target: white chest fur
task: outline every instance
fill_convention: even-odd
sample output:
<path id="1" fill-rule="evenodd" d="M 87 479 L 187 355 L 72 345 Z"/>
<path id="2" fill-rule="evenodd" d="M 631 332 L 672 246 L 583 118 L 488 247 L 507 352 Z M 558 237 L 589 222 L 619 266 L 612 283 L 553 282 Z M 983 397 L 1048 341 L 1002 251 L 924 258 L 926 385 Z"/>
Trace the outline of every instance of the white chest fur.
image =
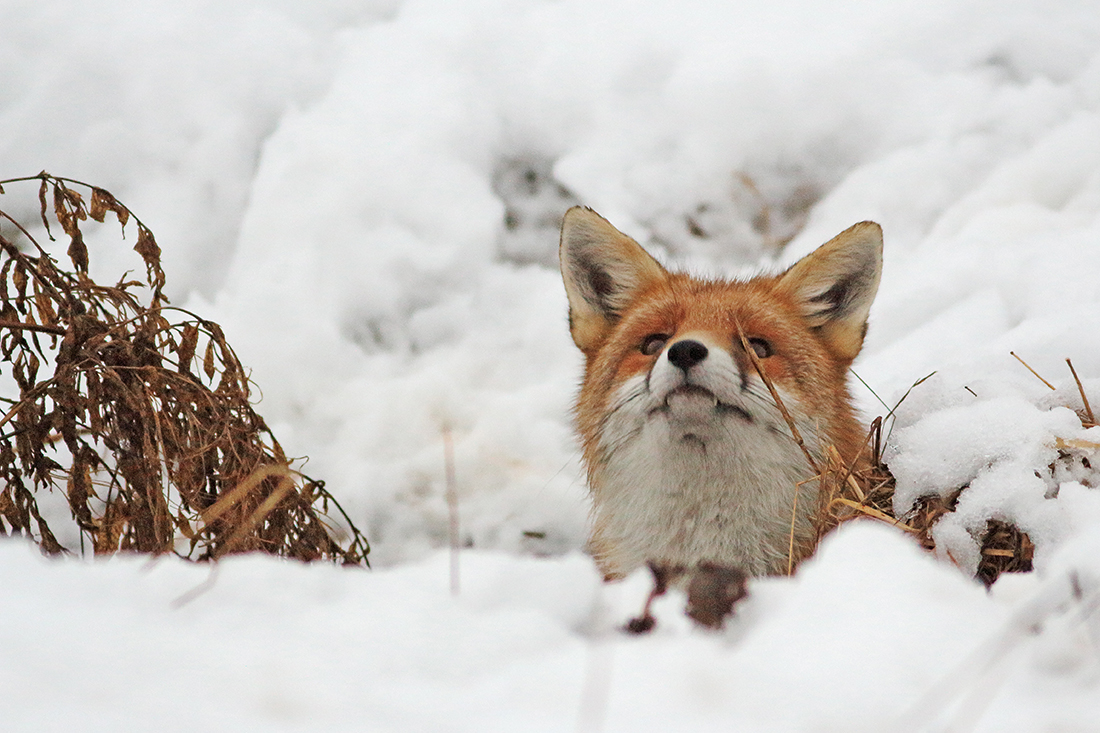
<path id="1" fill-rule="evenodd" d="M 816 507 L 816 483 L 803 453 L 791 437 L 786 423 L 756 376 L 746 380 L 728 355 L 711 345 L 709 359 L 688 370 L 673 367 L 663 354 L 649 374 L 629 379 L 616 393 L 599 443 L 605 457 L 593 487 L 597 514 L 593 545 L 606 548 L 604 562 L 615 572 L 628 572 L 650 560 L 687 565 L 705 561 L 738 566 L 754 575 L 786 571 L 793 521 L 796 541 L 802 541 L 811 530 L 811 515 Z M 799 426 L 808 443 L 815 444 L 813 425 Z"/>

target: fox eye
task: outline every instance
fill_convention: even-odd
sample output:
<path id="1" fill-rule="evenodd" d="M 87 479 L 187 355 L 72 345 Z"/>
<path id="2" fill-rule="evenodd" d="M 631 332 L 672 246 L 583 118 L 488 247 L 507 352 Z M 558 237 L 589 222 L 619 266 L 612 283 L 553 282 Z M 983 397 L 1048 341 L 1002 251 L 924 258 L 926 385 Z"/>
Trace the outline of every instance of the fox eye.
<path id="1" fill-rule="evenodd" d="M 657 354 L 663 349 L 668 339 L 668 334 L 651 334 L 644 339 L 640 347 L 643 354 L 650 356 Z"/>
<path id="2" fill-rule="evenodd" d="M 771 345 L 767 340 L 757 337 L 750 337 L 747 340 L 750 347 L 758 358 L 762 359 L 767 358 L 773 355 L 774 351 Z"/>

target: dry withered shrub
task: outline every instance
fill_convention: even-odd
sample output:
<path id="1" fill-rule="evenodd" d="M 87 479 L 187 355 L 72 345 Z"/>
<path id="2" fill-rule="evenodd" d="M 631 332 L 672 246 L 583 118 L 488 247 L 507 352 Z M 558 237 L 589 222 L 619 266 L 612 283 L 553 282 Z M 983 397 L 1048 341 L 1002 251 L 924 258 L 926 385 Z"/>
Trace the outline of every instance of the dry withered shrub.
<path id="1" fill-rule="evenodd" d="M 834 449 L 830 449 L 829 465 L 822 471 L 820 503 L 817 519 L 818 540 L 837 526 L 853 519 L 868 518 L 886 523 L 912 535 L 924 549 L 931 551 L 936 548 L 931 529 L 942 516 L 953 511 L 965 487 L 956 490 L 945 498 L 934 494 L 920 497 L 910 511 L 902 516 L 897 516 L 892 505 L 896 481 L 882 460 L 884 420 L 880 417 L 873 420 L 868 437 L 870 460 L 854 465 L 843 465 Z M 991 585 L 1001 573 L 1030 571 L 1034 547 L 1028 536 L 1009 523 L 991 519 L 980 541 L 981 557 L 976 577 L 987 586 Z"/>
<path id="2" fill-rule="evenodd" d="M 982 539 L 982 554 L 976 575 L 986 586 L 991 585 L 1002 572 L 1028 572 L 1032 570 L 1032 559 L 1034 552 L 1034 546 L 1028 535 L 1013 525 L 1000 520 L 990 520 Z"/>
<path id="3" fill-rule="evenodd" d="M 829 463 L 818 473 L 821 478 L 820 505 L 816 520 L 818 541 L 831 530 L 843 523 L 857 518 L 866 517 L 885 522 L 913 535 L 925 549 L 932 550 L 936 547 L 931 533 L 934 525 L 942 516 L 953 511 L 966 486 L 960 487 L 945 497 L 930 495 L 920 497 L 913 508 L 903 516 L 896 516 L 893 507 L 895 480 L 882 459 L 885 440 L 883 435 L 884 420 L 877 417 L 872 424 L 867 438 L 870 460 L 854 465 L 844 465 L 834 449 L 829 450 Z M 976 574 L 977 578 L 988 587 L 1004 572 L 1031 572 L 1034 545 L 1028 535 L 1012 524 L 1000 519 L 989 519 L 980 540 L 981 556 Z M 1089 429 L 1097 424 L 1084 388 L 1071 362 L 1068 358 L 1067 363 L 1077 385 L 1084 408 L 1076 412 L 1084 427 Z M 1079 448 L 1092 449 L 1100 446 L 1089 444 L 1080 446 L 1064 444 L 1060 439 L 1057 447 L 1068 449 Z M 1037 377 L 1053 390 L 1053 386 L 1020 360 Z M 1089 459 L 1080 457 L 1087 468 Z M 910 390 L 924 381 L 926 377 L 914 384 Z M 1055 468 L 1052 464 L 1049 468 L 1053 476 Z M 1063 452 L 1064 459 L 1073 457 Z"/>
<path id="4" fill-rule="evenodd" d="M 860 456 L 846 464 L 834 446 L 826 446 L 824 466 L 818 463 L 803 442 L 796 425 L 784 406 L 780 397 L 745 340 L 744 334 L 739 334 L 747 354 L 787 422 L 795 440 L 803 450 L 819 484 L 818 507 L 814 517 L 816 537 L 813 547 L 801 548 L 794 543 L 794 512 L 792 512 L 791 542 L 788 560 L 788 572 L 792 572 L 797 563 L 812 554 L 824 536 L 843 523 L 860 518 L 868 518 L 886 523 L 914 536 L 925 549 L 932 550 L 936 547 L 931 530 L 938 519 L 955 508 L 962 487 L 945 499 L 934 495 L 920 498 L 913 509 L 904 516 L 896 516 L 893 503 L 896 481 L 883 460 L 885 444 L 884 426 L 911 391 L 933 375 L 915 382 L 885 418 L 878 417 L 871 424 Z M 1029 537 L 1014 526 L 1000 520 L 991 520 L 981 540 L 981 557 L 977 577 L 988 587 L 1002 572 L 1030 571 L 1034 547 Z M 1088 415 L 1081 420 L 1088 427 L 1093 419 L 1082 387 L 1081 392 Z"/>
<path id="5" fill-rule="evenodd" d="M 936 549 L 931 529 L 941 517 L 953 511 L 965 487 L 953 491 L 946 498 L 933 494 L 920 497 L 913 508 L 903 516 L 896 516 L 893 507 L 895 480 L 883 462 L 881 452 L 876 448 L 868 465 L 858 468 L 841 465 L 838 460 L 830 461 L 822 481 L 821 503 L 817 518 L 818 540 L 839 525 L 857 518 L 869 518 L 887 523 L 913 535 L 923 548 L 930 551 Z M 1003 572 L 1025 572 L 1031 570 L 1034 546 L 1027 534 L 1008 522 L 990 519 L 980 540 L 981 556 L 976 574 L 977 578 L 989 587 Z M 871 428 L 871 436 L 881 436 L 882 420 L 877 417 Z"/>
<path id="6" fill-rule="evenodd" d="M 817 473 L 820 478 L 819 509 L 816 519 L 818 540 L 839 525 L 857 518 L 868 517 L 897 526 L 903 530 L 919 536 L 919 530 L 894 517 L 893 502 L 895 480 L 882 460 L 882 433 L 884 420 L 878 416 L 871 425 L 866 443 L 870 443 L 868 460 L 859 460 L 854 464 L 845 464 L 833 445 L 826 448 L 827 464 Z M 928 527 L 939 516 L 928 518 Z"/>
<path id="7" fill-rule="evenodd" d="M 159 248 L 152 232 L 106 190 L 43 172 L 37 176 L 0 181 L 0 195 L 11 185 L 38 180 L 41 222 L 52 241 L 51 221 L 64 232 L 71 269 L 64 268 L 16 217 L 0 211 L 0 278 L 0 369 L 19 396 L 0 396 L 0 532 L 31 537 L 47 554 L 66 552 L 39 509 L 38 499 L 45 491 L 63 492 L 79 531 L 81 551 L 108 554 L 124 550 L 158 554 L 172 552 L 192 559 L 213 560 L 230 553 L 257 551 L 308 561 L 323 559 L 365 565 L 370 545 L 321 483 L 296 471 L 260 415 L 252 409 L 248 377 L 217 324 L 168 304 Z M 102 223 L 108 215 L 136 229 L 135 251 L 142 257 L 144 277 L 106 286 L 89 277 L 89 250 L 80 227 L 90 219 Z M 331 506 L 342 514 L 350 535 L 342 545 L 323 517 Z"/>

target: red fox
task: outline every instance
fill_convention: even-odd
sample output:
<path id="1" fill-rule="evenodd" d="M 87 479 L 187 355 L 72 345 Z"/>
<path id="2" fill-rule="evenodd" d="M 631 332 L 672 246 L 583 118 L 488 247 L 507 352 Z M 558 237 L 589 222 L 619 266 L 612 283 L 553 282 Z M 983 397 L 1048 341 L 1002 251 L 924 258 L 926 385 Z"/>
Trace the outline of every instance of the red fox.
<path id="1" fill-rule="evenodd" d="M 564 215 L 559 258 L 568 300 L 571 337 L 586 357 L 585 375 L 574 412 L 594 507 L 588 549 L 607 579 L 617 579 L 648 562 L 690 567 L 702 562 L 738 567 L 753 575 L 787 573 L 793 531 L 794 561 L 812 552 L 818 487 L 814 472 L 756 366 L 769 378 L 817 465 L 825 465 L 824 450 L 832 444 L 845 461 L 859 461 L 865 432 L 857 424 L 847 384 L 847 371 L 863 345 L 869 311 L 881 278 L 882 229 L 873 221 L 856 224 L 779 274 L 742 281 L 708 280 L 666 270 L 638 244 L 590 209 L 575 206 Z"/>

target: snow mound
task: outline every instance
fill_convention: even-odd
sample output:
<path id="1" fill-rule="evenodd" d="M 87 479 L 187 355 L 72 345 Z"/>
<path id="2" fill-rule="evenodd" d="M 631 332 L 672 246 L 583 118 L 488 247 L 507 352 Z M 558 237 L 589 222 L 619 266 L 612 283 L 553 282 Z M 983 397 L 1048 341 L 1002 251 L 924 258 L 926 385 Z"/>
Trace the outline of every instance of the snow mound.
<path id="1" fill-rule="evenodd" d="M 302 455 L 373 540 L 376 570 L 368 574 L 242 557 L 223 564 L 210 588 L 178 604 L 209 572 L 173 561 L 41 562 L 19 543 L 0 542 L 3 706 L 14 728 L 189 729 L 211 720 L 240 729 L 503 730 L 899 730 L 968 724 L 972 730 L 1091 729 L 1097 718 L 1098 492 L 1097 428 L 1082 428 L 1080 399 L 1063 361 L 1070 357 L 1096 407 L 1100 401 L 1100 113 L 1100 13 L 1082 0 L 992 6 L 982 2 L 749 2 L 444 0 L 189 3 L 14 2 L 0 7 L 0 156 L 8 177 L 48 170 L 109 188 L 157 232 L 175 301 L 221 323 L 264 396 L 258 407 L 290 454 Z M 605 589 L 581 555 L 588 505 L 568 413 L 583 364 L 567 333 L 565 296 L 554 263 L 554 217 L 573 201 L 592 206 L 667 262 L 707 274 L 738 275 L 787 265 L 855 222 L 873 218 L 885 229 L 884 274 L 857 373 L 889 406 L 932 371 L 901 405 L 890 441 L 900 511 L 924 495 L 965 491 L 934 535 L 948 561 L 924 556 L 887 528 L 845 527 L 794 580 L 761 580 L 724 635 L 692 631 L 669 598 L 649 639 L 626 639 L 611 630 L 641 607 L 645 575 Z M 965 577 L 977 562 L 977 538 L 991 518 L 1013 522 L 1036 542 L 1035 574 L 1000 579 L 987 594 Z M 463 595 L 446 593 L 443 432 L 454 435 L 463 544 Z M 856 397 L 869 418 L 887 409 L 862 387 Z M 1057 388 L 1051 392 L 1009 355 L 1013 350 Z"/>

